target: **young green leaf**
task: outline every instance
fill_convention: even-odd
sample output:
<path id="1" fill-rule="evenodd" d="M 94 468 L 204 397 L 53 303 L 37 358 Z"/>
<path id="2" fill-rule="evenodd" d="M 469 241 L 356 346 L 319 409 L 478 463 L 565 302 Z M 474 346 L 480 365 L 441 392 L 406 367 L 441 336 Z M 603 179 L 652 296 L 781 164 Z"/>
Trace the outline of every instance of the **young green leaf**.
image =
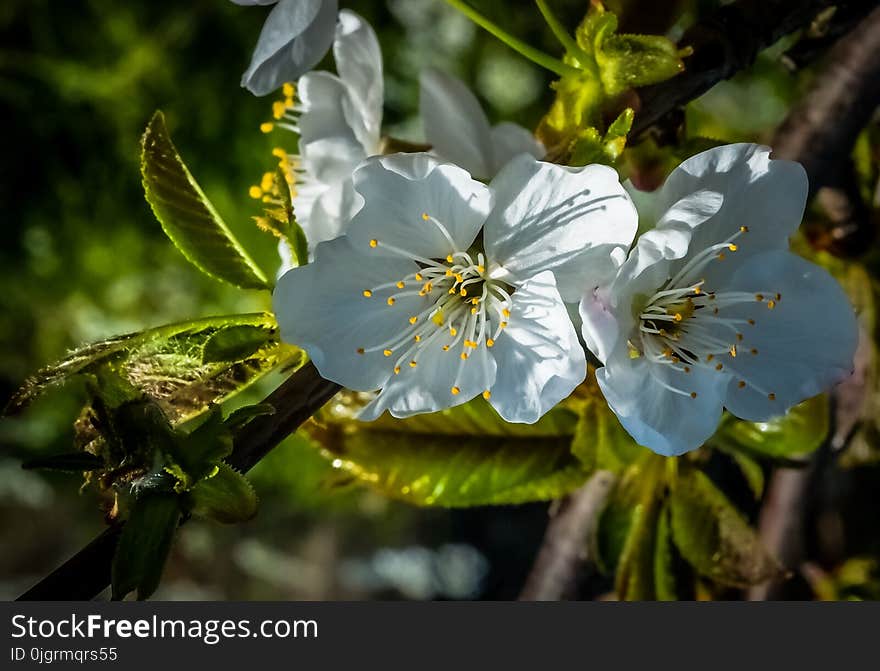
<path id="1" fill-rule="evenodd" d="M 180 517 L 180 512 L 178 496 L 169 492 L 148 492 L 135 499 L 127 522 L 124 527 L 113 559 L 111 576 L 113 600 L 120 600 L 135 589 L 139 600 L 147 599 L 158 586 Z"/>
<path id="2" fill-rule="evenodd" d="M 250 520 L 256 515 L 258 504 L 256 493 L 247 478 L 222 462 L 214 476 L 198 482 L 189 493 L 189 503 L 192 514 L 226 524 L 240 523 Z"/>
<path id="3" fill-rule="evenodd" d="M 724 423 L 713 441 L 723 441 L 759 456 L 774 458 L 794 458 L 806 456 L 820 447 L 827 437 L 830 427 L 830 408 L 827 396 L 821 395 L 808 400 L 794 407 L 785 415 L 763 422 L 755 423 L 732 419 Z"/>
<path id="4" fill-rule="evenodd" d="M 202 363 L 207 364 L 221 362 L 237 362 L 248 358 L 254 354 L 261 348 L 270 343 L 275 335 L 274 330 L 252 325 L 236 325 L 223 327 L 208 337 L 203 346 L 202 357 Z"/>
<path id="5" fill-rule="evenodd" d="M 383 417 L 372 423 L 334 422 L 333 418 L 323 417 L 326 429 L 312 431 L 324 448 L 323 454 L 338 468 L 386 495 L 418 505 L 456 507 L 480 505 L 517 503 L 555 498 L 573 490 L 583 483 L 588 473 L 569 449 L 576 419 L 575 414 L 561 407 L 551 412 L 534 425 L 510 424 L 503 421 L 482 398 L 441 412 L 399 420 Z"/>
<path id="6" fill-rule="evenodd" d="M 670 505 L 672 537 L 682 556 L 702 575 L 724 585 L 744 587 L 766 581 L 778 573 L 780 567 L 761 544 L 755 532 L 724 495 L 705 474 L 693 468 L 687 468 L 680 471 L 671 490 Z"/>
<path id="7" fill-rule="evenodd" d="M 654 578 L 655 596 L 657 600 L 670 601 L 677 601 L 677 591 L 674 561 L 674 552 L 669 519 L 670 515 L 668 505 L 664 505 L 659 514 L 658 518 L 654 551 Z"/>
<path id="8" fill-rule="evenodd" d="M 263 289 L 270 288 L 266 277 L 240 244 L 209 201 L 181 159 L 169 136 L 162 111 L 157 111 L 149 123 L 142 139 L 141 168 L 145 195 L 163 229 L 175 245 L 192 264 L 210 276 L 242 288 Z"/>

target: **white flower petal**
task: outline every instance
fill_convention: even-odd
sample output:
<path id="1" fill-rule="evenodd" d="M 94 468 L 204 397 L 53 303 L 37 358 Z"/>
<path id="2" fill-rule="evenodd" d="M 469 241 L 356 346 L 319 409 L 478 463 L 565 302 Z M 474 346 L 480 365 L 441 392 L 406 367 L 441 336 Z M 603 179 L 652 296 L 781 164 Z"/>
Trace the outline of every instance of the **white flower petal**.
<path id="1" fill-rule="evenodd" d="M 454 251 L 466 250 L 474 240 L 491 206 L 491 193 L 485 185 L 475 180 L 463 169 L 449 164 L 442 164 L 428 154 L 401 154 L 367 160 L 354 172 L 354 187 L 366 203 L 350 224 L 347 233 L 357 248 L 366 250 L 380 256 L 395 256 L 381 245 L 389 245 L 424 258 L 443 258 Z M 370 240 L 379 240 L 380 246 L 371 249 Z M 444 232 L 444 228 L 452 240 L 451 245 Z"/>
<path id="2" fill-rule="evenodd" d="M 699 191 L 712 191 L 722 194 L 723 204 L 716 214 L 694 228 L 691 253 L 696 253 L 714 244 L 722 242 L 738 232 L 741 226 L 747 226 L 750 231 L 737 239 L 736 263 L 741 263 L 747 256 L 775 249 L 788 249 L 788 239 L 799 227 L 804 210 L 808 189 L 807 175 L 799 163 L 781 160 L 770 160 L 768 147 L 751 144 L 732 144 L 711 149 L 688 159 L 672 172 L 660 191 L 660 196 L 667 209 L 677 201 Z M 705 275 L 710 285 L 723 274 L 730 272 L 732 264 L 718 263 L 708 265 Z"/>
<path id="3" fill-rule="evenodd" d="M 526 281 L 515 291 L 508 325 L 495 342 L 492 353 L 499 365 L 495 383 L 491 390 L 490 402 L 502 418 L 510 422 L 533 423 L 566 397 L 586 378 L 586 361 L 576 333 L 557 289 L 553 273 L 545 271 Z"/>
<path id="4" fill-rule="evenodd" d="M 537 159 L 543 159 L 546 154 L 546 150 L 542 143 L 528 130 L 516 124 L 508 122 L 503 122 L 491 128 L 491 172 L 486 177 L 493 177 L 502 169 L 505 164 L 520 154 L 526 153 Z"/>
<path id="5" fill-rule="evenodd" d="M 762 302 L 754 301 L 725 310 L 721 316 L 755 320 L 755 325 L 738 326 L 745 338 L 737 345 L 737 357 L 724 357 L 724 368 L 733 375 L 725 399 L 725 405 L 736 416 L 753 421 L 761 421 L 782 414 L 798 403 L 829 389 L 851 374 L 858 336 L 854 312 L 842 288 L 825 270 L 789 252 L 771 251 L 753 257 L 739 269 L 725 289 L 729 291 L 762 292 L 777 291 L 782 294 L 772 310 L 767 307 L 767 300 L 775 298 L 771 293 Z M 722 333 L 719 329 L 718 336 L 733 339 L 732 332 Z M 739 381 L 745 381 L 747 386 L 739 389 Z"/>
<path id="6" fill-rule="evenodd" d="M 488 178 L 492 173 L 492 131 L 487 118 L 476 98 L 463 82 L 436 69 L 426 69 L 420 77 L 420 114 L 423 120 L 426 139 L 440 157 L 464 168 L 476 177 Z"/>
<path id="7" fill-rule="evenodd" d="M 371 26 L 358 15 L 350 10 L 342 10 L 339 14 L 339 22 L 333 47 L 337 71 L 344 84 L 348 87 L 350 95 L 343 100 L 344 110 L 349 125 L 368 154 L 378 153 L 378 145 L 380 141 L 384 91 L 382 55 L 376 35 Z"/>
<path id="8" fill-rule="evenodd" d="M 346 236 L 318 245 L 313 263 L 290 270 L 279 279 L 273 295 L 273 306 L 284 340 L 304 348 L 323 377 L 353 390 L 368 391 L 380 388 L 393 371 L 393 358 L 384 356 L 382 349 L 358 355 L 358 348 L 378 347 L 406 330 L 410 316 L 428 307 L 427 299 L 416 296 L 400 297 L 390 306 L 384 301 L 395 289 L 378 291 L 370 298 L 364 297 L 363 291 L 385 283 L 396 281 L 419 269 L 415 263 L 400 259 L 384 259 L 382 263 L 371 263 L 368 257 L 352 248 Z"/>
<path id="9" fill-rule="evenodd" d="M 308 217 L 298 221 L 304 232 L 310 248 L 313 250 L 318 243 L 332 239 L 344 233 L 347 226 L 351 219 L 362 206 L 363 200 L 354 190 L 352 183 L 349 179 L 328 187 L 314 202 L 308 213 Z"/>
<path id="10" fill-rule="evenodd" d="M 581 332 L 586 346 L 603 364 L 619 341 L 620 333 L 619 322 L 613 311 L 608 287 L 598 286 L 585 293 L 580 303 L 578 312 L 581 322 Z"/>
<path id="11" fill-rule="evenodd" d="M 604 367 L 597 370 L 597 380 L 606 400 L 624 427 L 637 443 L 663 455 L 676 456 L 697 448 L 713 435 L 720 420 L 722 409 L 721 395 L 724 388 L 724 379 L 696 369 L 687 374 L 649 363 L 642 357 L 631 359 L 626 347 L 623 343 L 609 357 Z M 680 394 L 670 390 L 669 385 L 685 393 Z"/>
<path id="12" fill-rule="evenodd" d="M 347 153 L 356 152 L 363 153 L 363 149 L 345 117 L 342 101 L 349 95 L 346 86 L 338 77 L 327 72 L 320 71 L 308 73 L 299 79 L 297 90 L 303 110 L 298 122 L 300 133 L 299 149 L 304 154 L 310 144 L 324 140 L 331 139 L 337 142 L 345 142 L 351 146 Z"/>
<path id="13" fill-rule="evenodd" d="M 275 90 L 287 81 L 293 81 L 320 61 L 331 45 L 336 25 L 337 0 L 280 0 L 268 15 L 255 48 L 250 65 L 242 77 L 241 84 L 256 95 L 265 95 Z"/>
<path id="14" fill-rule="evenodd" d="M 554 270 L 564 300 L 578 300 L 598 264 L 610 265 L 612 251 L 618 247 L 629 247 L 637 228 L 637 215 L 614 170 L 605 166 L 592 165 L 581 168 L 568 168 L 535 160 L 532 156 L 521 155 L 507 164 L 490 185 L 497 201 L 484 226 L 484 240 L 488 257 L 520 282 L 544 270 Z"/>
<path id="15" fill-rule="evenodd" d="M 387 409 L 393 417 L 401 418 L 428 412 L 433 412 L 465 403 L 491 387 L 496 378 L 496 361 L 483 345 L 471 353 L 467 360 L 462 360 L 458 349 L 443 350 L 444 339 L 439 339 L 419 352 L 416 369 L 409 367 L 407 361 L 402 365 L 400 374 L 392 376 L 380 393 L 359 415 L 359 419 L 369 421 L 377 418 Z M 452 394 L 452 386 L 459 388 L 459 393 Z"/>
<path id="16" fill-rule="evenodd" d="M 328 185 L 350 179 L 355 168 L 367 157 L 358 143 L 346 137 L 324 137 L 307 143 L 300 143 L 301 159 L 308 179 L 315 180 Z"/>

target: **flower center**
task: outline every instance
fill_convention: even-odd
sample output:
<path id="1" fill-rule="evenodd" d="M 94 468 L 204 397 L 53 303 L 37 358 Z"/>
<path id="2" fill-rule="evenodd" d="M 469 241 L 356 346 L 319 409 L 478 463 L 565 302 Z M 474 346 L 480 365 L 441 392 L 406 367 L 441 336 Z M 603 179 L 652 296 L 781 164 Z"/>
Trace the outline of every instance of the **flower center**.
<path id="1" fill-rule="evenodd" d="M 488 277 L 486 257 L 480 250 L 463 251 L 458 249 L 445 225 L 427 213 L 423 213 L 420 218 L 426 223 L 437 227 L 446 239 L 452 251 L 443 259 L 426 258 L 377 239 L 369 241 L 370 248 L 383 250 L 415 262 L 420 269 L 395 281 L 363 289 L 363 297 L 377 302 L 376 309 L 391 306 L 402 297 L 415 296 L 427 298 L 429 302 L 425 308 L 401 322 L 399 332 L 387 341 L 371 346 L 358 348 L 358 354 L 380 351 L 393 362 L 392 373 L 399 374 L 407 368 L 417 368 L 420 358 L 429 347 L 438 346 L 445 352 L 457 354 L 457 369 L 450 393 L 454 396 L 460 394 L 462 374 L 473 354 L 481 348 L 491 348 L 507 326 L 511 307 L 511 291 L 508 285 Z M 481 356 L 477 365 L 487 366 L 487 357 Z M 491 397 L 488 389 L 483 392 L 484 399 Z"/>
<path id="2" fill-rule="evenodd" d="M 696 279 L 711 262 L 723 262 L 728 252 L 735 253 L 739 247 L 734 241 L 749 232 L 744 225 L 738 232 L 723 242 L 709 247 L 693 257 L 664 286 L 648 299 L 638 316 L 637 330 L 630 342 L 632 357 L 645 356 L 651 362 L 688 374 L 697 367 L 720 373 L 725 370 L 724 361 L 727 356 L 733 359 L 740 355 L 758 356 L 758 348 L 748 346 L 748 333 L 758 325 L 756 319 L 730 315 L 730 308 L 741 304 L 761 302 L 771 311 L 782 298 L 780 292 L 768 291 L 756 293 L 737 291 L 714 291 L 706 287 L 706 279 Z M 659 383 L 674 393 L 697 398 L 697 392 L 679 388 L 658 379 Z M 751 386 L 772 400 L 776 398 L 774 393 L 740 379 L 739 388 Z"/>

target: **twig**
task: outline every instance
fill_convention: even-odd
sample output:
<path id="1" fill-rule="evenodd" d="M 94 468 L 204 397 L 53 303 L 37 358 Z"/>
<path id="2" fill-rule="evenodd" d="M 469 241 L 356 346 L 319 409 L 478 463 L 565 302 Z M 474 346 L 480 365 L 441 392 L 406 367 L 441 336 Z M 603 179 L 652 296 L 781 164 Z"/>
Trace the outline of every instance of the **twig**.
<path id="1" fill-rule="evenodd" d="M 549 522 L 541 548 L 519 598 L 532 601 L 558 600 L 567 597 L 576 577 L 579 566 L 587 559 L 591 559 L 588 539 L 592 537 L 598 525 L 599 516 L 616 481 L 614 474 L 604 469 L 593 474 L 584 486 L 562 500 L 558 512 Z"/>
<path id="2" fill-rule="evenodd" d="M 813 190 L 834 181 L 834 174 L 849 165 L 849 155 L 857 135 L 880 101 L 880 7 L 865 17 L 851 33 L 840 40 L 828 54 L 826 67 L 817 76 L 808 92 L 779 128 L 772 144 L 775 156 L 799 161 L 805 166 Z M 829 461 L 820 452 L 812 457 L 810 468 L 797 470 L 779 468 L 773 474 L 759 519 L 759 536 L 766 547 L 786 568 L 797 568 L 803 560 L 803 531 L 805 498 L 811 481 L 820 467 Z M 772 582 L 754 587 L 747 593 L 749 598 L 757 601 L 779 595 L 781 583 Z"/>
<path id="3" fill-rule="evenodd" d="M 699 21 L 686 31 L 679 44 L 693 48 L 693 54 L 687 58 L 685 71 L 669 80 L 639 89 L 640 108 L 637 113 L 630 138 L 634 140 L 665 116 L 706 92 L 719 81 L 729 78 L 752 63 L 759 52 L 786 35 L 811 24 L 820 11 L 831 5 L 845 4 L 866 13 L 877 5 L 877 0 L 856 0 L 845 3 L 822 0 L 740 0 L 724 6 Z"/>
<path id="4" fill-rule="evenodd" d="M 312 363 L 308 363 L 284 382 L 262 402 L 275 408 L 274 414 L 257 416 L 241 428 L 234 438 L 234 449 L 226 462 L 243 473 L 251 468 L 286 437 L 292 433 L 340 389 L 339 385 L 322 379 Z M 103 532 L 61 566 L 20 596 L 18 600 L 84 600 L 94 598 L 110 584 L 112 558 L 124 523 L 116 523 Z"/>

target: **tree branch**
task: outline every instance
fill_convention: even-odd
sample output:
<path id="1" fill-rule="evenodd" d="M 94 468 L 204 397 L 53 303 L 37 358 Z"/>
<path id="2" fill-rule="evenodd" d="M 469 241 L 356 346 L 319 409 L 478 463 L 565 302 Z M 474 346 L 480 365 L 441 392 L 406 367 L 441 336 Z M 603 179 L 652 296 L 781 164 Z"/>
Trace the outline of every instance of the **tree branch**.
<path id="1" fill-rule="evenodd" d="M 586 560 L 591 559 L 588 539 L 593 536 L 598 526 L 599 516 L 616 481 L 616 477 L 609 471 L 601 470 L 594 473 L 584 486 L 562 500 L 558 511 L 549 522 L 542 545 L 519 599 L 533 601 L 559 600 L 567 596 L 575 580 L 579 566 Z"/>
<path id="2" fill-rule="evenodd" d="M 297 428 L 341 389 L 339 385 L 322 379 L 313 364 L 309 362 L 290 377 L 262 402 L 275 408 L 274 414 L 257 416 L 242 427 L 234 437 L 233 451 L 225 461 L 238 470 L 246 472 Z M 112 525 L 57 569 L 20 596 L 18 600 L 85 600 L 94 598 L 110 584 L 112 560 L 124 523 L 120 522 Z"/>
<path id="3" fill-rule="evenodd" d="M 682 47 L 690 46 L 694 53 L 685 59 L 686 71 L 666 81 L 638 89 L 640 105 L 635 118 L 630 138 L 634 140 L 664 117 L 706 92 L 714 85 L 751 65 L 758 53 L 786 35 L 811 24 L 820 11 L 832 5 L 845 6 L 848 12 L 868 12 L 878 4 L 876 0 L 853 0 L 849 2 L 835 2 L 831 0 L 741 0 L 721 7 L 689 28 L 679 42 Z"/>

